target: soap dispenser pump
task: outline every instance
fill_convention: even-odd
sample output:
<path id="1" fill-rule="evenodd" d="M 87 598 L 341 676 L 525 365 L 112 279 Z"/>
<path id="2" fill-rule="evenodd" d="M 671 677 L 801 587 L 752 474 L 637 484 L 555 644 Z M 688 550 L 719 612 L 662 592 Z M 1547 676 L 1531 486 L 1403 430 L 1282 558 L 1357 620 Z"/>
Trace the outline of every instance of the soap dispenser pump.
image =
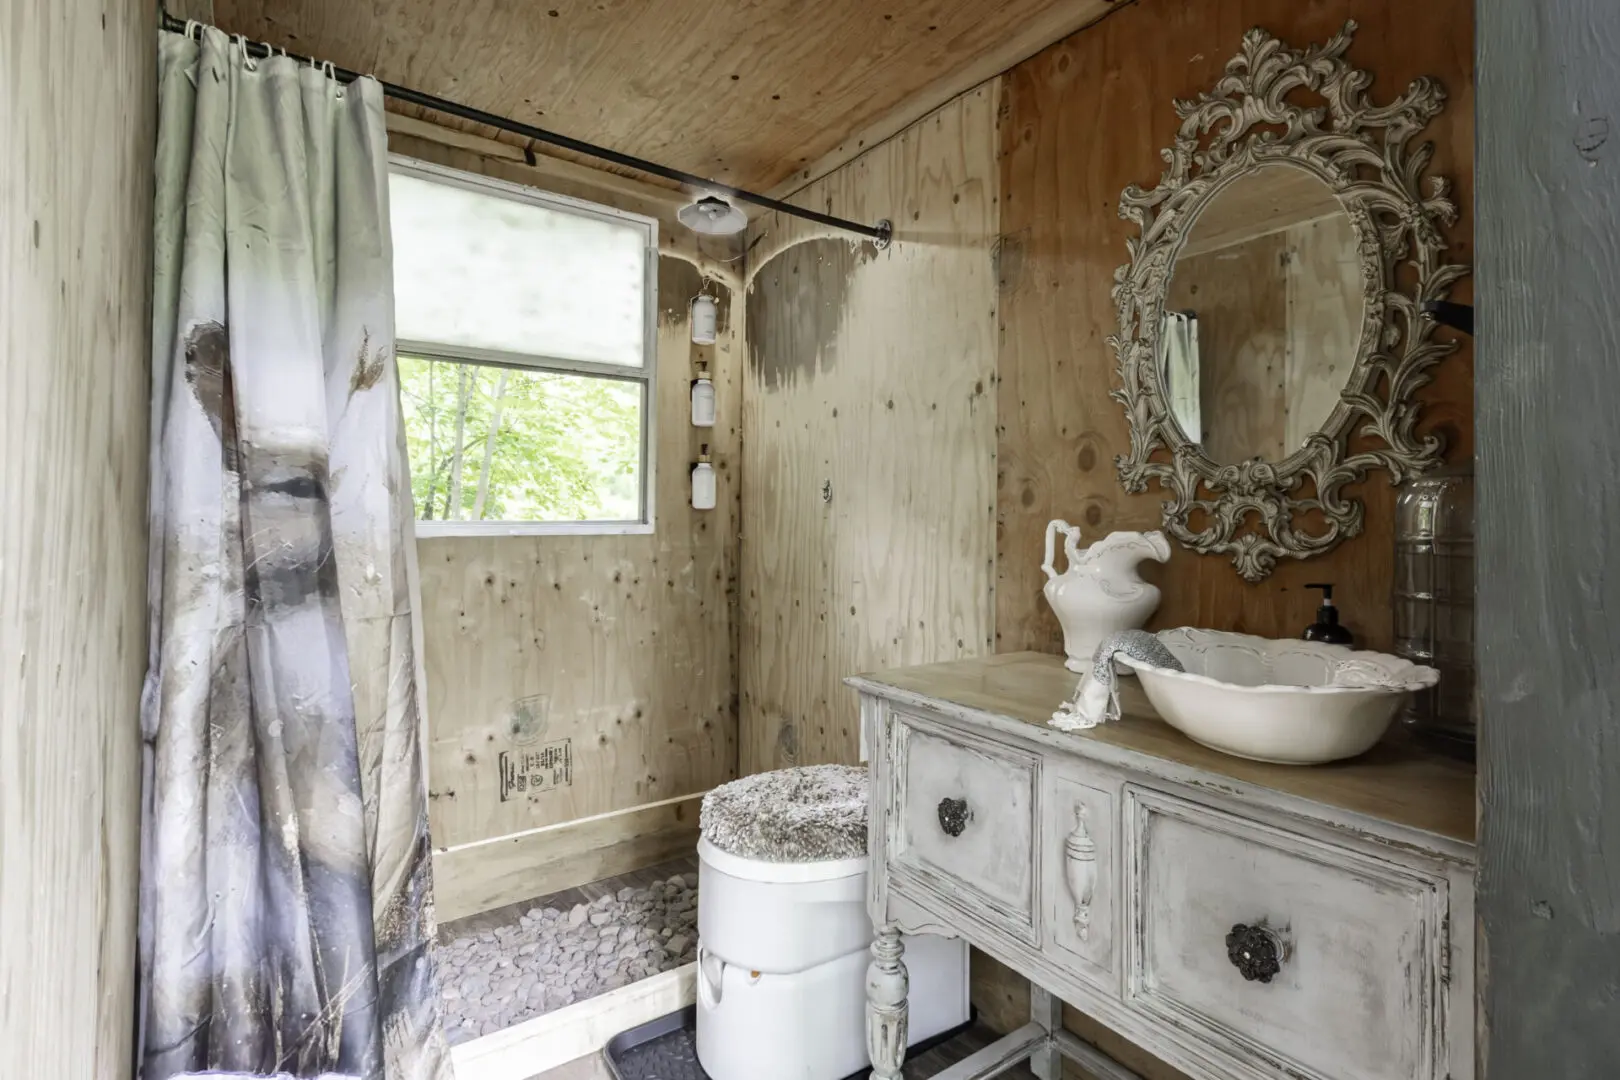
<path id="1" fill-rule="evenodd" d="M 1334 586 L 1329 583 L 1310 583 L 1305 587 L 1322 590 L 1322 604 L 1317 608 L 1316 621 L 1304 629 L 1303 636 L 1304 640 L 1349 646 L 1353 644 L 1353 634 L 1340 623 L 1338 610 L 1333 601 L 1332 596 Z"/>

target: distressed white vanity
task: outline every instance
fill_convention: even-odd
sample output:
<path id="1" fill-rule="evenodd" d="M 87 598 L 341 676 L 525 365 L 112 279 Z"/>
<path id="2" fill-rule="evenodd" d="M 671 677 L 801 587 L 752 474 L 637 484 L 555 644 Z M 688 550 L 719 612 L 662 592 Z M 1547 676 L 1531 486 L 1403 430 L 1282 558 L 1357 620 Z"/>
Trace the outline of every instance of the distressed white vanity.
<path id="1" fill-rule="evenodd" d="M 861 694 L 862 744 L 871 766 L 869 912 L 877 929 L 868 980 L 869 1046 L 876 1080 L 897 1080 L 904 1055 L 907 983 L 900 933 L 958 935 L 1033 982 L 1032 1022 L 941 1075 L 956 1080 L 993 1076 L 1025 1057 L 1043 1080 L 1059 1078 L 1062 1057 L 1074 1058 L 1104 1080 L 1126 1080 L 1135 1075 L 1062 1029 L 1060 1002 L 1067 1002 L 1197 1080 L 1472 1080 L 1474 771 L 1391 739 L 1351 762 L 1311 767 L 1270 765 L 1222 755 L 1193 743 L 1157 719 L 1133 679 L 1123 680 L 1123 720 L 1080 732 L 1059 732 L 1045 723 L 1076 680 L 1057 656 L 1024 653 L 892 671 L 848 680 Z"/>

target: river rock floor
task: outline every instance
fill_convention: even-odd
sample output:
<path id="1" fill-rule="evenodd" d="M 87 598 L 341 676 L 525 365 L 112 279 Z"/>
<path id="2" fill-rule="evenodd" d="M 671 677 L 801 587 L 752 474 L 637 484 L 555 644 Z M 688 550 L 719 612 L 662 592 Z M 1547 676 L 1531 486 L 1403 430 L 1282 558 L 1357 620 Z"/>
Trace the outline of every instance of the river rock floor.
<path id="1" fill-rule="evenodd" d="M 686 872 L 648 883 L 625 885 L 589 899 L 590 886 L 503 909 L 501 922 L 481 917 L 446 926 L 436 956 L 446 1031 L 452 1044 L 483 1036 L 694 960 L 696 951 L 697 873 Z"/>

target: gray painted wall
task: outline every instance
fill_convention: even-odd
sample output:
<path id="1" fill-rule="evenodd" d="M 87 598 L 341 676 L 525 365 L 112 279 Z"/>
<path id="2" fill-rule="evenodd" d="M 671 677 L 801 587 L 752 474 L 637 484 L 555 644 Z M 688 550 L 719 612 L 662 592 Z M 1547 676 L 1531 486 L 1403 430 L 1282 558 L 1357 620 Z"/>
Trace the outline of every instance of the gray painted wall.
<path id="1" fill-rule="evenodd" d="M 1479 945 L 1481 1069 L 1485 1080 L 1613 1076 L 1620 1067 L 1620 627 L 1620 5 L 1613 0 L 1480 0 L 1477 9 L 1478 84 L 1477 265 L 1478 626 L 1481 680 Z"/>

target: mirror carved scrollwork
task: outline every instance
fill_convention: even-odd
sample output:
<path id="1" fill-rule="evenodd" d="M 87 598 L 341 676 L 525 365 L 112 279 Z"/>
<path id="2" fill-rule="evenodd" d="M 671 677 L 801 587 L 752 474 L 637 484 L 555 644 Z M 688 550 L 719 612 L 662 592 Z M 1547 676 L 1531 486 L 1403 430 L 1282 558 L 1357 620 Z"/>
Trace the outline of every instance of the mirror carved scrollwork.
<path id="1" fill-rule="evenodd" d="M 1240 575 L 1251 582 L 1266 578 L 1282 557 L 1302 559 L 1325 552 L 1363 529 L 1363 506 L 1342 489 L 1380 468 L 1396 483 L 1439 464 L 1445 446 L 1437 434 L 1417 432 L 1421 409 L 1415 394 L 1456 342 L 1436 340 L 1422 305 L 1443 298 L 1468 268 L 1446 262 L 1443 229 L 1458 217 L 1445 179 L 1426 175 L 1434 145 L 1412 141 L 1444 105 L 1444 92 L 1435 80 L 1421 77 L 1390 105 L 1375 105 L 1366 96 L 1373 77 L 1344 60 L 1356 25 L 1352 22 L 1323 46 L 1294 50 L 1261 29 L 1251 30 L 1212 91 L 1174 105 L 1182 122 L 1173 145 L 1161 153 L 1168 166 L 1152 190 L 1131 186 L 1123 192 L 1118 213 L 1141 230 L 1128 241 L 1129 262 L 1116 271 L 1113 292 L 1120 329 L 1112 338 L 1120 386 L 1112 394 L 1128 411 L 1131 451 L 1115 459 L 1126 490 L 1143 493 L 1156 480 L 1169 496 L 1162 511 L 1165 530 L 1195 552 L 1230 555 Z M 1323 183 L 1353 227 L 1349 288 L 1362 290 L 1346 334 L 1343 387 L 1322 406 L 1327 415 L 1278 460 L 1217 461 L 1197 433 L 1184 432 L 1171 408 L 1161 334 L 1166 330 L 1166 299 L 1178 258 L 1202 211 L 1236 182 L 1279 167 L 1304 170 Z"/>

